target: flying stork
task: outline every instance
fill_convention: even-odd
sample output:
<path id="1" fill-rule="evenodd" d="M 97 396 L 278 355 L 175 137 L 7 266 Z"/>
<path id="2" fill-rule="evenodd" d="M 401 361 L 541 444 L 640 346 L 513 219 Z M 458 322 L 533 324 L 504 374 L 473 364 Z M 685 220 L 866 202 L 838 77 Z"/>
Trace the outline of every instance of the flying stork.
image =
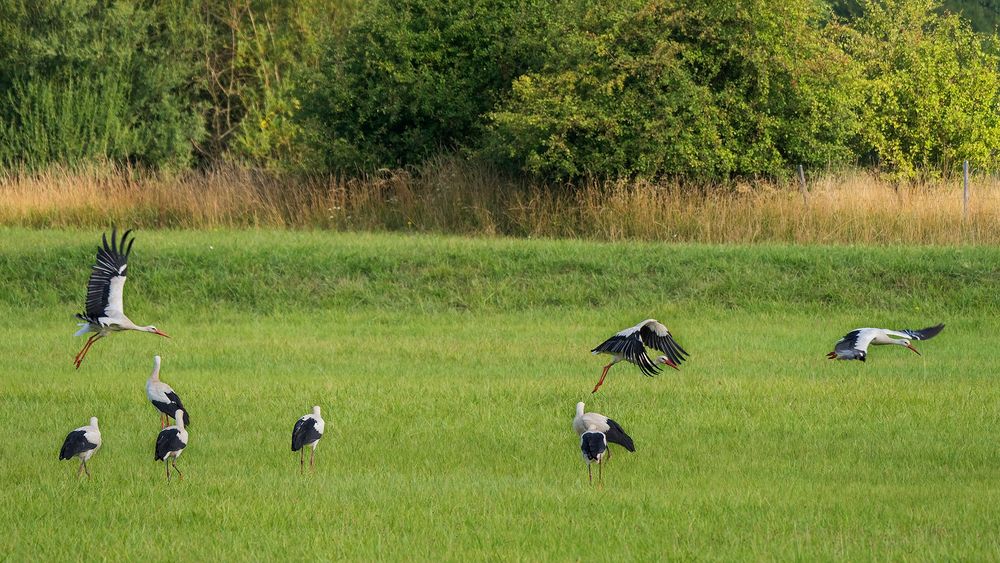
<path id="1" fill-rule="evenodd" d="M 851 331 L 836 343 L 834 351 L 828 353 L 827 358 L 833 360 L 855 360 L 866 361 L 868 345 L 896 345 L 905 347 L 920 355 L 919 351 L 911 345 L 911 340 L 927 340 L 937 335 L 944 328 L 944 324 L 937 325 L 919 330 L 904 329 L 900 331 L 878 328 L 862 328 Z"/>
<path id="2" fill-rule="evenodd" d="M 76 477 L 80 477 L 81 472 L 85 472 L 89 480 L 90 476 L 86 463 L 100 447 L 102 443 L 97 417 L 91 417 L 88 425 L 76 429 L 70 432 L 66 437 L 60 451 L 59 460 L 67 460 L 75 456 L 81 460 Z"/>
<path id="3" fill-rule="evenodd" d="M 578 402 L 576 406 L 576 414 L 573 420 L 573 428 L 581 440 L 581 451 L 588 468 L 588 478 L 592 482 L 591 462 L 597 462 L 599 470 L 599 479 L 602 479 L 602 463 L 605 458 L 610 458 L 609 442 L 619 444 L 631 452 L 635 451 L 633 440 L 625 432 L 618 423 L 602 414 L 593 412 L 584 413 L 585 402 Z"/>
<path id="4" fill-rule="evenodd" d="M 323 434 L 325 426 L 325 422 L 321 416 L 321 411 L 320 406 L 314 406 L 311 414 L 304 415 L 298 419 L 293 427 L 291 449 L 293 452 L 300 451 L 300 474 L 304 469 L 304 447 L 311 446 L 310 465 L 311 469 L 314 468 L 314 456 L 316 447 Z"/>
<path id="5" fill-rule="evenodd" d="M 107 240 L 106 233 L 102 235 L 103 246 L 98 248 L 95 264 L 89 278 L 85 312 L 77 315 L 78 319 L 85 322 L 79 324 L 80 328 L 74 336 L 93 333 L 75 358 L 74 363 L 78 369 L 89 349 L 96 341 L 115 332 L 133 330 L 153 333 L 165 337 L 169 336 L 153 326 L 139 326 L 132 322 L 123 312 L 122 292 L 126 277 L 127 262 L 134 239 L 128 240 L 131 230 L 125 232 L 121 239 L 117 241 L 117 229 L 113 228 L 110 246 Z"/>
<path id="6" fill-rule="evenodd" d="M 176 460 L 181 454 L 188 444 L 188 433 L 185 428 L 184 423 L 185 414 L 183 410 L 178 410 L 174 412 L 176 425 L 170 426 L 164 429 L 158 434 L 155 446 L 155 452 L 154 461 L 164 461 L 166 469 L 167 480 L 170 481 L 170 466 L 172 457 L 172 464 L 180 479 L 183 479 L 183 475 L 176 465 Z"/>
<path id="7" fill-rule="evenodd" d="M 637 365 L 644 375 L 651 377 L 660 373 L 659 365 L 666 365 L 679 370 L 679 364 L 685 360 L 688 354 L 673 338 L 666 326 L 654 319 L 647 319 L 639 324 L 621 331 L 590 351 L 594 354 L 607 354 L 612 356 L 611 362 L 603 367 L 603 373 L 591 393 L 596 393 L 602 384 L 610 368 L 617 363 L 624 360 Z M 665 354 L 652 361 L 646 354 L 646 345 Z"/>
<path id="8" fill-rule="evenodd" d="M 182 403 L 180 398 L 169 385 L 159 379 L 161 359 L 157 354 L 154 358 L 153 371 L 146 384 L 146 393 L 149 400 L 155 408 L 161 412 L 161 430 L 163 429 L 168 418 L 175 418 L 176 413 L 179 409 L 183 414 L 185 427 L 190 424 L 189 413 Z"/>

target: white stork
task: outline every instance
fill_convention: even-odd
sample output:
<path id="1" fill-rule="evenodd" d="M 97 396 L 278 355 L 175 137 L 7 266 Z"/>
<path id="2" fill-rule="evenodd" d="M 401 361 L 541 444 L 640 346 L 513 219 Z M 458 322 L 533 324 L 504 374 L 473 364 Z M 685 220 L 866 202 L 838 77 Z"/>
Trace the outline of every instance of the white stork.
<path id="1" fill-rule="evenodd" d="M 612 356 L 611 362 L 603 367 L 602 375 L 591 393 L 596 393 L 602 384 L 610 368 L 617 363 L 624 360 L 637 365 L 644 375 L 652 377 L 660 373 L 659 365 L 666 365 L 679 370 L 679 364 L 685 360 L 688 354 L 673 338 L 666 326 L 654 319 L 647 319 L 639 324 L 621 331 L 590 351 L 594 354 L 607 354 Z M 652 362 L 646 352 L 646 345 L 664 354 Z"/>
<path id="2" fill-rule="evenodd" d="M 311 414 L 304 415 L 297 420 L 293 428 L 291 449 L 293 452 L 300 451 L 300 473 L 304 472 L 304 447 L 311 446 L 310 467 L 314 469 L 314 456 L 317 445 L 324 432 L 325 422 L 321 416 L 321 411 L 320 406 L 314 406 Z"/>
<path id="3" fill-rule="evenodd" d="M 175 419 L 176 425 L 170 426 L 162 430 L 158 435 L 155 446 L 155 452 L 154 461 L 164 461 L 166 469 L 167 480 L 170 481 L 170 468 L 171 462 L 180 479 L 183 479 L 183 475 L 176 465 L 176 460 L 181 454 L 188 444 L 188 433 L 184 426 L 185 413 L 182 409 L 175 412 Z"/>
<path id="4" fill-rule="evenodd" d="M 77 474 L 78 478 L 81 472 L 85 472 L 89 480 L 90 476 L 86 463 L 100 447 L 102 443 L 97 417 L 91 417 L 88 425 L 76 429 L 70 432 L 66 437 L 60 451 L 59 460 L 67 460 L 75 456 L 81 460 Z"/>
<path id="5" fill-rule="evenodd" d="M 576 414 L 573 420 L 573 428 L 581 440 L 581 452 L 587 465 L 589 479 L 592 483 L 592 477 L 591 462 L 597 462 L 599 469 L 599 479 L 602 479 L 602 463 L 605 458 L 610 458 L 609 442 L 619 444 L 631 452 L 635 451 L 633 440 L 625 432 L 618 423 L 602 414 L 592 412 L 584 413 L 585 403 L 579 401 L 576 406 Z"/>
<path id="6" fill-rule="evenodd" d="M 944 324 L 937 325 L 919 330 L 904 329 L 900 331 L 878 328 L 862 328 L 851 331 L 836 343 L 834 351 L 827 353 L 827 359 L 866 361 L 868 345 L 896 345 L 905 347 L 920 355 L 919 351 L 911 345 L 911 340 L 927 340 L 937 335 L 944 328 Z"/>
<path id="7" fill-rule="evenodd" d="M 175 418 L 177 410 L 182 410 L 184 418 L 183 422 L 186 427 L 190 424 L 189 413 L 182 403 L 180 398 L 169 385 L 159 379 L 161 359 L 157 354 L 154 358 L 153 371 L 146 384 L 146 393 L 149 400 L 155 408 L 161 412 L 161 430 L 163 429 L 168 418 Z"/>
<path id="8" fill-rule="evenodd" d="M 132 322 L 123 312 L 122 292 L 126 277 L 127 262 L 134 239 L 127 240 L 131 230 L 125 232 L 120 241 L 117 240 L 117 230 L 113 228 L 110 247 L 105 233 L 102 237 L 103 247 L 98 248 L 96 260 L 89 279 L 85 313 L 77 314 L 77 318 L 85 322 L 79 324 L 80 328 L 74 336 L 93 333 L 74 359 L 74 365 L 78 368 L 92 345 L 98 340 L 115 332 L 133 330 L 153 333 L 165 337 L 169 336 L 152 326 L 139 326 Z"/>

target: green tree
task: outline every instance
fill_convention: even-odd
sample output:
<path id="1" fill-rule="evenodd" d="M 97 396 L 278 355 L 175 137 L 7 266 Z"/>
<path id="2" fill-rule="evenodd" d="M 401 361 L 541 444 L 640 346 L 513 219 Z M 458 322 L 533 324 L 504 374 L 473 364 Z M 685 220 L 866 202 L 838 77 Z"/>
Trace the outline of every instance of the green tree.
<path id="1" fill-rule="evenodd" d="M 0 165 L 40 167 L 53 163 L 72 163 L 106 159 L 135 162 L 156 167 L 182 167 L 190 161 L 191 141 L 201 135 L 200 122 L 184 91 L 190 83 L 192 61 L 178 56 L 177 46 L 180 39 L 172 31 L 174 2 L 164 2 L 149 10 L 135 3 L 88 0 L 68 0 L 64 2 L 22 2 L 7 0 L 0 2 Z"/>
<path id="2" fill-rule="evenodd" d="M 901 179 L 932 176 L 955 169 L 964 158 L 978 166 L 996 168 L 1000 154 L 1000 59 L 995 36 L 985 42 L 957 15 L 940 13 L 940 4 L 932 0 L 888 0 L 866 3 L 864 16 L 854 22 L 852 31 L 843 37 L 844 47 L 861 66 L 864 74 L 864 101 L 861 114 L 863 122 L 857 152 L 872 155 L 878 164 Z"/>
<path id="3" fill-rule="evenodd" d="M 541 0 L 374 0 L 365 4 L 343 40 L 333 40 L 306 99 L 306 113 L 330 169 L 347 169 L 405 166 L 419 163 L 437 152 L 475 146 L 482 132 L 484 117 L 509 90 L 512 80 L 544 60 L 547 15 L 557 7 Z"/>
<path id="4" fill-rule="evenodd" d="M 510 96 L 491 116 L 491 135 L 485 153 L 541 177 L 562 180 L 582 175 L 653 177 L 666 174 L 697 178 L 719 178 L 731 175 L 782 174 L 790 163 L 817 164 L 850 159 L 848 142 L 855 132 L 853 87 L 856 83 L 853 66 L 823 27 L 828 17 L 825 4 L 808 0 L 783 2 L 703 0 L 581 3 L 576 12 L 564 12 L 556 51 L 539 71 L 519 77 Z"/>

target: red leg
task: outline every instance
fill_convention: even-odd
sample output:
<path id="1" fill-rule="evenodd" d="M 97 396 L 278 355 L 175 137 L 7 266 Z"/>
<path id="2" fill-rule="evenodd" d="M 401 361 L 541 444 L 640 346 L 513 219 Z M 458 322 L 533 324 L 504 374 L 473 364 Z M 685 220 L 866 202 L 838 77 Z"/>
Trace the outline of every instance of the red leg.
<path id="1" fill-rule="evenodd" d="M 77 354 L 74 359 L 74 363 L 78 368 L 83 356 L 97 335 L 98 334 L 94 334 L 89 337 L 84 346 Z"/>
<path id="2" fill-rule="evenodd" d="M 609 364 L 604 366 L 602 374 L 598 382 L 591 393 L 596 393 L 602 384 L 610 368 L 614 364 Z"/>
<path id="3" fill-rule="evenodd" d="M 75 361 L 76 368 L 78 369 L 82 363 L 83 360 L 92 345 L 101 337 L 100 333 L 91 336 L 88 340 L 84 347 L 78 355 Z"/>
<path id="4" fill-rule="evenodd" d="M 162 413 L 161 414 L 161 431 L 165 428 L 166 420 L 166 415 Z"/>
<path id="5" fill-rule="evenodd" d="M 311 470 L 315 471 L 314 470 L 314 457 L 315 449 L 313 448 L 311 452 L 310 460 L 310 464 Z"/>

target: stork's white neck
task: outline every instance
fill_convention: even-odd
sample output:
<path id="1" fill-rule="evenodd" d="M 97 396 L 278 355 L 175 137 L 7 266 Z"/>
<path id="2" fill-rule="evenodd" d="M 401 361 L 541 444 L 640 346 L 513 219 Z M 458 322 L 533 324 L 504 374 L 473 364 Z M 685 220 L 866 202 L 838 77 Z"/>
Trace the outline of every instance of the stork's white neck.
<path id="1" fill-rule="evenodd" d="M 585 407 L 585 403 L 583 402 L 578 402 L 576 405 L 576 416 L 578 417 L 582 417 L 585 411 L 584 412 Z"/>
<path id="2" fill-rule="evenodd" d="M 161 360 L 160 356 L 156 355 L 153 360 L 154 360 L 152 373 L 150 377 L 150 381 L 159 381 L 159 372 L 160 368 Z"/>

